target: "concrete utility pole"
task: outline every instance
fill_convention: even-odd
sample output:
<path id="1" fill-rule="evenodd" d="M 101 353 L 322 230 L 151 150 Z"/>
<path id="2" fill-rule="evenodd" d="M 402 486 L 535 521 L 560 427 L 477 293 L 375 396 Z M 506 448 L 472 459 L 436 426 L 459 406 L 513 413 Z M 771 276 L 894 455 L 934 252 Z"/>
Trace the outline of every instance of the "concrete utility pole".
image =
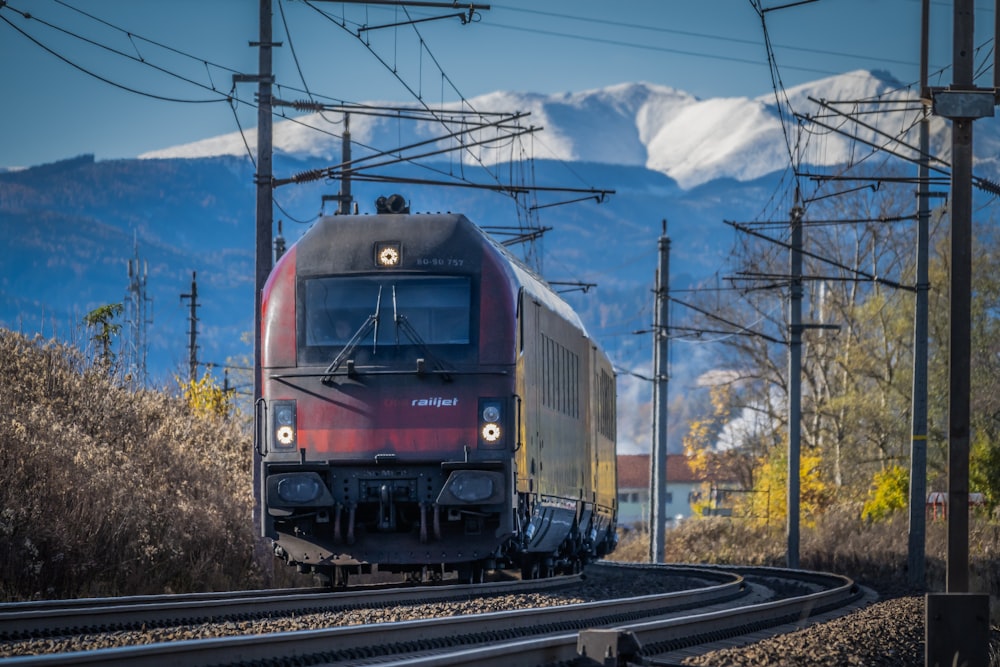
<path id="1" fill-rule="evenodd" d="M 972 196 L 973 122 L 978 118 L 995 115 L 996 89 L 980 89 L 974 85 L 974 0 L 954 0 L 953 39 L 953 62 L 954 82 L 950 88 L 932 92 L 934 113 L 952 120 L 951 240 L 949 396 L 948 501 L 948 537 L 946 594 L 928 594 L 926 601 L 926 666 L 931 667 L 957 665 L 984 667 L 988 664 L 989 614 L 989 595 L 969 593 L 969 484 L 971 364 L 972 246 Z"/>
<path id="2" fill-rule="evenodd" d="M 667 501 L 668 494 L 666 474 L 667 458 L 667 429 L 669 365 L 669 264 L 670 240 L 666 235 L 666 220 L 663 220 L 663 233 L 658 241 L 659 257 L 656 278 L 654 321 L 653 440 L 650 461 L 650 558 L 653 563 L 664 562 Z"/>
<path id="3" fill-rule="evenodd" d="M 272 161 L 272 84 L 274 80 L 272 72 L 272 48 L 281 44 L 272 41 L 272 0 L 259 0 L 259 41 L 249 45 L 259 49 L 258 70 L 257 75 L 234 75 L 234 82 L 258 82 L 257 170 L 255 175 L 256 195 L 254 322 L 254 351 L 253 396 L 255 411 L 262 394 L 261 347 L 261 325 L 262 291 L 272 267 L 273 184 Z M 255 525 L 263 527 L 263 520 L 260 511 L 261 458 L 259 448 L 255 446 L 253 454 L 253 520 Z M 255 554 L 265 572 L 270 572 L 272 561 L 266 554 L 266 541 L 257 540 Z"/>
<path id="4" fill-rule="evenodd" d="M 342 137 L 341 191 L 339 197 L 339 202 L 338 213 L 341 215 L 349 215 L 353 198 L 351 188 L 351 172 L 350 168 L 351 156 L 351 143 L 349 123 L 350 113 L 344 113 L 344 131 Z"/>
<path id="5" fill-rule="evenodd" d="M 281 45 L 272 42 L 272 0 L 260 0 L 259 9 L 260 38 L 258 42 L 249 44 L 259 48 L 258 76 L 247 78 L 258 82 L 257 171 L 255 175 L 256 195 L 255 291 L 254 377 L 254 401 L 258 400 L 262 393 L 262 381 L 260 367 L 261 326 L 260 321 L 263 287 L 272 268 L 273 182 L 272 163 L 273 158 L 272 133 L 272 85 L 274 78 L 272 72 L 272 47 Z"/>
<path id="6" fill-rule="evenodd" d="M 788 390 L 788 456 L 787 479 L 787 544 L 786 563 L 789 568 L 799 568 L 800 518 L 800 451 L 801 429 L 801 379 L 803 282 L 802 277 L 802 248 L 803 244 L 802 223 L 803 210 L 799 204 L 799 194 L 796 190 L 795 203 L 790 213 L 791 240 L 790 249 L 790 286 L 788 331 L 789 335 Z"/>
<path id="7" fill-rule="evenodd" d="M 916 259 L 916 282 L 911 422 L 911 455 L 909 485 L 908 562 L 908 580 L 913 587 L 924 588 L 925 581 L 926 506 L 927 410 L 928 318 L 928 293 L 930 288 L 928 271 L 929 251 L 929 111 L 925 106 L 919 127 L 918 210 L 918 233 Z M 922 0 L 920 77 L 922 97 L 927 89 L 929 30 L 929 0 Z"/>
<path id="8" fill-rule="evenodd" d="M 926 113 L 920 124 L 920 149 L 923 154 L 919 168 L 918 240 L 917 244 L 913 366 L 911 424 L 908 554 L 908 578 L 911 585 L 921 588 L 925 585 L 926 503 L 927 495 L 927 446 L 928 296 L 930 286 L 928 272 L 929 250 L 929 193 L 927 152 L 929 148 L 929 121 Z"/>
<path id="9" fill-rule="evenodd" d="M 197 309 L 199 305 L 197 302 L 197 291 L 196 272 L 192 272 L 192 280 L 190 293 L 180 295 L 182 301 L 189 298 L 190 303 L 189 326 L 189 342 L 188 346 L 189 354 L 189 379 L 192 383 L 197 381 L 198 364 L 197 357 L 197 324 L 198 320 L 197 313 Z"/>
<path id="10" fill-rule="evenodd" d="M 983 111 L 973 108 L 979 95 L 975 90 L 973 75 L 974 0 L 956 0 L 954 12 L 954 82 L 950 90 L 935 94 L 935 112 L 951 119 L 953 160 L 951 190 L 952 223 L 951 262 L 949 449 L 948 546 L 947 588 L 949 592 L 968 592 L 968 471 L 970 444 L 971 300 L 972 228 L 972 171 L 973 122 L 978 116 L 993 115 L 993 95 L 989 93 Z"/>

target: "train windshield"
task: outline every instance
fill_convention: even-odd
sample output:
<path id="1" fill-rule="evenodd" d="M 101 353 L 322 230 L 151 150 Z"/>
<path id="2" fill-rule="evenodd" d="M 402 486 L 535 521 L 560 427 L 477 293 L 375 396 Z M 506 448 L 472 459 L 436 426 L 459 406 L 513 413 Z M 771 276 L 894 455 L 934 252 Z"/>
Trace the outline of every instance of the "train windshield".
<path id="1" fill-rule="evenodd" d="M 340 276 L 307 279 L 303 286 L 304 323 L 305 346 L 312 348 L 344 347 L 350 343 L 368 347 L 410 345 L 418 341 L 422 345 L 468 345 L 471 339 L 471 279 L 466 276 L 409 276 L 396 274 L 391 276 Z"/>

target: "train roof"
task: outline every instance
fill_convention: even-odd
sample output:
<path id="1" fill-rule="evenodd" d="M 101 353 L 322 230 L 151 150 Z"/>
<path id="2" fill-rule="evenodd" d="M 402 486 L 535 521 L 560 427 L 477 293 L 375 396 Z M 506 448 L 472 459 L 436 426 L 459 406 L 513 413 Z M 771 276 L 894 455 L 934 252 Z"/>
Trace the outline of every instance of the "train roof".
<path id="1" fill-rule="evenodd" d="M 358 253 L 369 253 L 373 238 L 393 239 L 406 242 L 410 254 L 417 253 L 429 254 L 436 248 L 455 243 L 475 243 L 498 258 L 514 284 L 522 288 L 535 299 L 558 314 L 587 336 L 587 331 L 576 311 L 541 277 L 495 239 L 463 214 L 447 213 L 386 214 L 325 216 L 319 219 L 296 244 L 298 270 L 301 275 L 327 272 L 331 270 L 348 271 L 366 263 L 370 266 L 370 253 L 359 258 Z M 329 248 L 340 248 L 339 253 L 331 253 Z M 354 239 L 355 243 L 345 243 L 345 239 Z"/>
<path id="2" fill-rule="evenodd" d="M 547 281 L 531 269 L 505 247 L 484 231 L 480 230 L 497 251 L 507 259 L 508 265 L 520 285 L 535 298 L 578 328 L 584 336 L 588 335 L 585 326 L 577 313 L 551 286 Z"/>

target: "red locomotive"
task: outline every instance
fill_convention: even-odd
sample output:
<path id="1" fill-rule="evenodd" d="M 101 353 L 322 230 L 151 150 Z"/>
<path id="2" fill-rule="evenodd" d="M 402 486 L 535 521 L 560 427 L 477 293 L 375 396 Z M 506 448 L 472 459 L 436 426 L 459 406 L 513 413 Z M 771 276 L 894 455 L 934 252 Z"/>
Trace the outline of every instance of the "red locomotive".
<path id="1" fill-rule="evenodd" d="M 410 214 L 394 194 L 390 209 L 403 212 L 324 217 L 279 259 L 264 289 L 262 320 L 263 396 L 257 408 L 257 446 L 261 457 L 261 534 L 273 540 L 276 557 L 344 585 L 349 574 L 385 571 L 406 573 L 412 580 L 435 579 L 456 569 L 463 580 L 480 581 L 486 569 L 519 568 L 528 579 L 575 571 L 616 546 L 615 378 L 610 361 L 585 331 L 577 315 L 551 288 L 466 217 L 452 214 Z"/>

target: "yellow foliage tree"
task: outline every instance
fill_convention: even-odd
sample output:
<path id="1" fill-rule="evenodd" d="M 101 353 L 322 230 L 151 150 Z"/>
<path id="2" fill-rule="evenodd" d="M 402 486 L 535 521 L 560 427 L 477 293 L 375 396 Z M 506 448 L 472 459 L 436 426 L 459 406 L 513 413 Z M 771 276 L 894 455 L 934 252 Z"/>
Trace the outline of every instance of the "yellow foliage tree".
<path id="1" fill-rule="evenodd" d="M 725 482 L 730 491 L 734 482 L 737 490 L 743 491 L 752 487 L 756 462 L 755 447 L 758 443 L 752 440 L 727 443 L 720 448 L 720 438 L 733 418 L 734 412 L 739 412 L 732 385 L 720 384 L 710 387 L 711 414 L 703 419 L 690 420 L 683 442 L 688 465 L 695 476 L 706 481 L 702 483 L 701 494 L 691 505 L 694 517 L 710 514 L 707 509 L 719 509 L 719 498 L 713 498 L 712 489 L 717 482 Z M 724 501 L 725 508 L 729 508 L 728 501 Z"/>
<path id="2" fill-rule="evenodd" d="M 735 513 L 763 524 L 785 522 L 787 515 L 787 490 L 788 468 L 787 447 L 774 447 L 768 456 L 759 459 L 755 477 L 753 492 L 737 502 Z M 815 527 L 818 516 L 829 506 L 831 501 L 829 489 L 821 474 L 821 458 L 817 453 L 805 453 L 800 454 L 800 513 L 802 524 L 808 527 Z"/>
<path id="3" fill-rule="evenodd" d="M 873 487 L 869 492 L 869 497 L 862 508 L 862 518 L 874 521 L 878 521 L 886 518 L 898 510 L 908 507 L 909 477 L 909 471 L 903 466 L 895 465 L 884 469 L 875 474 L 873 481 Z"/>
<path id="4" fill-rule="evenodd" d="M 728 385 L 718 385 L 710 387 L 710 397 L 713 413 L 704 419 L 691 420 L 688 425 L 688 432 L 683 438 L 684 449 L 689 467 L 695 476 L 706 480 L 714 478 L 722 463 L 724 456 L 717 451 L 715 447 L 718 436 L 725 424 L 731 411 L 731 395 Z M 705 481 L 702 485 L 702 493 L 691 502 L 692 516 L 697 517 L 708 514 L 707 510 L 712 507 L 710 484 Z"/>
<path id="5" fill-rule="evenodd" d="M 719 466 L 716 442 L 732 411 L 732 396 L 728 385 L 718 385 L 710 387 L 710 397 L 713 413 L 704 419 L 689 421 L 688 432 L 683 438 L 684 451 L 688 459 L 688 465 L 695 474 L 704 478 L 710 478 Z"/>
<path id="6" fill-rule="evenodd" d="M 215 416 L 225 418 L 230 415 L 232 408 L 232 395 L 218 385 L 215 379 L 210 373 L 206 372 L 200 379 L 185 381 L 175 376 L 177 382 L 189 407 L 194 414 L 201 416 Z"/>

